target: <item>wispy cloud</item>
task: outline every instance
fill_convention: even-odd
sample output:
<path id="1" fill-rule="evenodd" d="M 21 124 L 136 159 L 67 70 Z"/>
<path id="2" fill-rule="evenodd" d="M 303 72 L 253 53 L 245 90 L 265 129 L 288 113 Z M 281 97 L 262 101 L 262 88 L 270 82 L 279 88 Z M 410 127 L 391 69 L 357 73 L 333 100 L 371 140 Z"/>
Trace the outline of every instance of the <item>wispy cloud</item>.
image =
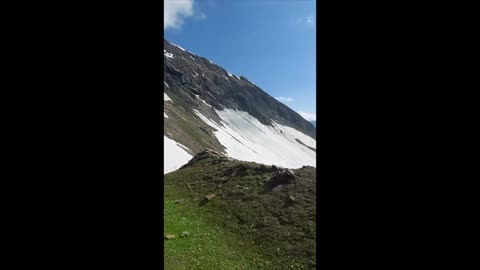
<path id="1" fill-rule="evenodd" d="M 294 99 L 290 97 L 276 97 L 277 100 L 284 102 L 290 102 L 294 101 Z"/>
<path id="2" fill-rule="evenodd" d="M 313 16 L 307 16 L 305 17 L 296 18 L 292 20 L 291 19 L 291 24 L 296 25 L 305 25 L 309 27 L 315 27 L 315 17 Z"/>
<path id="3" fill-rule="evenodd" d="M 164 5 L 164 29 L 175 28 L 180 28 L 186 18 L 194 15 L 193 0 L 165 0 Z"/>
<path id="4" fill-rule="evenodd" d="M 299 113 L 302 117 L 308 121 L 316 121 L 316 114 L 314 113 L 310 113 L 301 111 L 297 111 L 297 113 Z"/>
<path id="5" fill-rule="evenodd" d="M 313 26 L 315 24 L 314 17 L 312 16 L 307 16 L 306 21 L 306 23 Z"/>
<path id="6" fill-rule="evenodd" d="M 193 18 L 197 20 L 202 20 L 206 19 L 206 14 L 203 12 L 199 11 L 198 13 L 197 11 L 197 15 L 196 13 Z"/>

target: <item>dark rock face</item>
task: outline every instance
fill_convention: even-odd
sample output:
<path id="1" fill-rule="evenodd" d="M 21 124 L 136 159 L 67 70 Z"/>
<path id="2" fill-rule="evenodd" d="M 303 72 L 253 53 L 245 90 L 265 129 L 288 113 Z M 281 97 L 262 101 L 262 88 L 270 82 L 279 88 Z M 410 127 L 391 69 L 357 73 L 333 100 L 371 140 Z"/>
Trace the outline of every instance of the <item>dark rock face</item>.
<path id="1" fill-rule="evenodd" d="M 164 78 L 169 87 L 165 87 L 164 92 L 171 96 L 174 101 L 181 104 L 187 111 L 195 109 L 202 111 L 202 105 L 194 95 L 197 95 L 217 110 L 227 109 L 235 109 L 247 112 L 258 119 L 262 123 L 266 125 L 271 125 L 273 121 L 283 125 L 291 127 L 300 131 L 316 139 L 316 131 L 312 124 L 307 121 L 297 113 L 283 104 L 243 77 L 230 76 L 227 71 L 206 59 L 183 50 L 165 40 L 164 41 L 165 50 L 164 53 L 169 55 L 164 57 Z"/>
<path id="2" fill-rule="evenodd" d="M 264 187 L 264 191 L 266 192 L 270 192 L 272 191 L 279 186 L 282 186 L 287 185 L 294 182 L 295 181 L 295 177 L 293 172 L 289 169 L 286 171 L 282 171 L 278 172 L 275 174 L 273 176 L 270 180 L 265 183 Z"/>

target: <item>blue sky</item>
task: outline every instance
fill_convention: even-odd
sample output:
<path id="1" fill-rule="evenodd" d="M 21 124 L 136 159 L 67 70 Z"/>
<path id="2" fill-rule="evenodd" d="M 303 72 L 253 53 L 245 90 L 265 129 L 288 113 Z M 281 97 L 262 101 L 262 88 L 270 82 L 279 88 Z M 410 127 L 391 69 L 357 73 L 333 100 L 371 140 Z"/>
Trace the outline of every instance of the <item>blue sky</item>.
<path id="1" fill-rule="evenodd" d="M 244 76 L 268 93 L 299 113 L 308 120 L 315 120 L 316 107 L 316 28 L 315 24 L 316 16 L 315 0 L 166 0 L 164 10 L 165 38 L 170 41 L 198 55 L 205 57 L 234 74 Z"/>

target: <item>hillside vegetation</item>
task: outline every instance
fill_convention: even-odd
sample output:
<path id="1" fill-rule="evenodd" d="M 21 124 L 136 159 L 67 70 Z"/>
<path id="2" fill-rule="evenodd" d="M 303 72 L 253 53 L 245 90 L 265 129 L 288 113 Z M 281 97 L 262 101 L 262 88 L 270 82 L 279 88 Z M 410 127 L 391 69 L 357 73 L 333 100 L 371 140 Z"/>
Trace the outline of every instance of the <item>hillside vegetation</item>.
<path id="1" fill-rule="evenodd" d="M 316 169 L 312 167 L 304 167 L 294 170 L 235 160 L 213 150 L 204 150 L 196 155 L 190 162 L 177 171 L 165 175 L 164 180 L 165 223 L 164 232 L 166 236 L 176 237 L 165 241 L 165 269 L 315 269 L 316 251 Z"/>

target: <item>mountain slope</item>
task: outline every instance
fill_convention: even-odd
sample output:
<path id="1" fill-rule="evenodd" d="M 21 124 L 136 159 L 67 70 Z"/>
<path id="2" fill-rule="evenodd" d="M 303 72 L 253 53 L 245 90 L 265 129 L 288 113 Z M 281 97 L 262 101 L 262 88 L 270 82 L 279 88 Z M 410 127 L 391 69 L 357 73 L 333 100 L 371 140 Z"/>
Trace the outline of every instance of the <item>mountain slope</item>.
<path id="1" fill-rule="evenodd" d="M 182 216 L 175 210 L 169 211 L 164 220 L 178 219 L 183 220 L 194 214 L 201 213 L 206 224 L 218 225 L 217 232 L 231 233 L 237 240 L 234 245 L 257 254 L 263 259 L 263 265 L 258 267 L 248 267 L 244 269 L 315 269 L 316 263 L 316 169 L 312 167 L 304 167 L 292 170 L 249 162 L 238 161 L 211 150 L 204 150 L 192 158 L 189 162 L 177 171 L 164 175 L 164 185 L 170 200 L 182 200 L 189 211 L 187 216 Z M 177 253 L 189 253 L 197 247 L 196 240 L 203 235 L 192 235 L 192 237 L 182 241 L 184 249 Z M 166 228 L 165 233 L 179 233 L 184 229 L 192 230 L 192 228 L 185 227 L 175 231 L 173 224 Z M 209 245 L 216 240 L 205 240 Z M 207 257 L 199 262 L 205 264 Z M 226 258 L 217 256 L 218 261 Z M 217 269 L 238 269 L 222 267 Z M 206 195 L 211 195 L 207 200 Z"/>
<path id="2" fill-rule="evenodd" d="M 165 153 L 165 173 L 178 169 L 182 165 L 186 163 L 186 155 L 193 156 L 205 148 L 210 148 L 240 160 L 253 161 L 266 164 L 274 164 L 291 168 L 298 168 L 304 165 L 315 166 L 316 150 L 316 131 L 314 127 L 297 113 L 266 93 L 254 84 L 243 77 L 234 75 L 206 59 L 193 54 L 178 46 L 164 40 L 164 108 L 165 132 L 164 140 L 172 153 Z"/>

